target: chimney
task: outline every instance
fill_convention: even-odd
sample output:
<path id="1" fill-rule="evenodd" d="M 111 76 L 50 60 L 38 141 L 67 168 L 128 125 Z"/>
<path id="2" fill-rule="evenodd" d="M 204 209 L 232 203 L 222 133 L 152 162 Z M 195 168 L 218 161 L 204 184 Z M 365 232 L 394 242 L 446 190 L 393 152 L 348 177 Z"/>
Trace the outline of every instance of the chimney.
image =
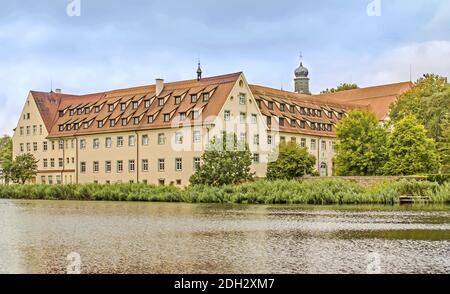
<path id="1" fill-rule="evenodd" d="M 159 96 L 163 90 L 164 88 L 164 79 L 156 79 L 156 84 L 155 82 L 156 88 L 156 96 Z"/>
<path id="2" fill-rule="evenodd" d="M 62 90 L 58 88 L 56 90 L 55 88 L 55 93 L 60 94 L 62 93 Z"/>

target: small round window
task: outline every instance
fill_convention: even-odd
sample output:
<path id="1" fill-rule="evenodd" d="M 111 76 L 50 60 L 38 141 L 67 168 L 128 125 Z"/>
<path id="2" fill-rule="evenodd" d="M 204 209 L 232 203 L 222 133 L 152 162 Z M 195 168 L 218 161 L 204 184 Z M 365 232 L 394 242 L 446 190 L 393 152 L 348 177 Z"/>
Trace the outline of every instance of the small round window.
<path id="1" fill-rule="evenodd" d="M 243 87 L 244 84 L 242 80 L 239 81 L 239 86 L 242 87 Z"/>

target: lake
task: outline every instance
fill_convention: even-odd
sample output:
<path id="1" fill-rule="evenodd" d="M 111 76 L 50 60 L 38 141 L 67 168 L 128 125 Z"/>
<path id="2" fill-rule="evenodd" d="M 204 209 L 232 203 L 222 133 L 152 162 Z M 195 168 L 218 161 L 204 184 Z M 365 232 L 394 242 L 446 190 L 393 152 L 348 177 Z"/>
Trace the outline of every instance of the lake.
<path id="1" fill-rule="evenodd" d="M 401 207 L 397 206 L 279 206 L 154 203 L 9 200 L 0 200 L 0 273 L 63 273 L 74 268 L 72 263 L 80 260 L 79 269 L 83 273 L 366 273 L 450 273 L 450 206 Z M 68 261 L 68 256 L 77 258 Z"/>

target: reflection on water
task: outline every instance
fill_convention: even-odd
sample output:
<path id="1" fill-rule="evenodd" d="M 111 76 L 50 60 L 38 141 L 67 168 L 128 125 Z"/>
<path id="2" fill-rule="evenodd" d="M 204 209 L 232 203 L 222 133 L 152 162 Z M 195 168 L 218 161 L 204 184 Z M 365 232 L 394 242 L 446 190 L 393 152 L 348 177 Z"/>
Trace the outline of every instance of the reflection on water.
<path id="1" fill-rule="evenodd" d="M 419 208 L 358 206 L 328 207 L 306 206 L 239 206 L 145 203 L 37 201 L 22 201 L 0 200 L 0 273 L 65 273 L 67 266 L 66 256 L 73 251 L 81 255 L 82 273 L 366 273 L 367 257 L 372 251 L 381 255 L 381 270 L 385 273 L 450 273 L 450 207 L 428 207 Z"/>

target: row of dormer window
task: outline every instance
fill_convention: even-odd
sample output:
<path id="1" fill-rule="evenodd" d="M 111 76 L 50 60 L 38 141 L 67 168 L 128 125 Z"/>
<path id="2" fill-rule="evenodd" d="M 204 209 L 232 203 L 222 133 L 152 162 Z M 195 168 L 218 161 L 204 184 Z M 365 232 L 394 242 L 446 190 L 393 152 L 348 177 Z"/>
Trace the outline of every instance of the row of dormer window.
<path id="1" fill-rule="evenodd" d="M 311 129 L 316 130 L 327 131 L 331 132 L 332 130 L 332 124 L 321 123 L 315 122 L 311 122 L 310 125 Z M 288 121 L 290 127 L 295 127 L 299 126 L 300 128 L 305 129 L 306 127 L 306 121 L 302 120 L 300 120 L 299 124 L 296 119 L 289 119 L 289 123 Z M 279 126 L 284 126 L 286 125 L 285 121 L 288 119 L 279 116 L 278 121 Z M 270 126 L 272 125 L 272 117 L 270 116 L 266 116 L 267 125 Z"/>
<path id="2" fill-rule="evenodd" d="M 303 115 L 322 117 L 322 110 L 305 107 L 300 107 L 300 113 Z M 295 113 L 295 106 L 293 105 L 287 105 L 284 103 L 280 103 L 280 107 L 279 108 L 281 112 L 285 112 L 287 110 L 292 113 Z M 270 101 L 267 101 L 268 105 L 267 106 L 269 110 L 273 110 L 274 108 L 274 102 Z M 332 118 L 333 116 L 333 111 L 325 110 L 324 111 L 328 118 Z M 344 116 L 342 112 L 338 112 L 337 115 L 338 119 L 340 119 Z M 261 100 L 258 100 L 258 106 L 261 107 Z"/>

